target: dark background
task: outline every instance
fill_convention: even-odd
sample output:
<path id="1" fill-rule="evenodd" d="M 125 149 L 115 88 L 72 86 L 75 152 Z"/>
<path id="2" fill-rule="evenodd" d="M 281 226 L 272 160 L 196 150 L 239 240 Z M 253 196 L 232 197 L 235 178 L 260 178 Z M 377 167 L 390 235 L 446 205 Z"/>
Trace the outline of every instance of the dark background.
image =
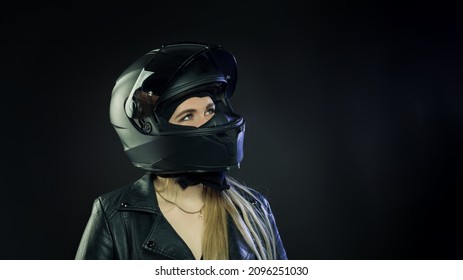
<path id="1" fill-rule="evenodd" d="M 463 259 L 462 198 L 463 83 L 462 28 L 460 10 L 442 2 L 429 4 L 325 2 L 283 1 L 189 1 L 153 2 L 148 5 L 131 2 L 104 7 L 41 5 L 4 9 L 0 18 L 2 27 L 1 124 L 2 153 L 0 207 L 2 215 L 0 259 L 73 259 L 95 197 L 138 178 L 143 172 L 132 167 L 109 120 L 110 93 L 117 77 L 135 59 L 164 43 L 187 40 L 219 43 L 236 55 L 239 69 L 238 87 L 232 100 L 236 110 L 246 118 L 245 156 L 241 169 L 232 173 L 238 180 L 256 188 L 268 196 L 290 259 Z"/>

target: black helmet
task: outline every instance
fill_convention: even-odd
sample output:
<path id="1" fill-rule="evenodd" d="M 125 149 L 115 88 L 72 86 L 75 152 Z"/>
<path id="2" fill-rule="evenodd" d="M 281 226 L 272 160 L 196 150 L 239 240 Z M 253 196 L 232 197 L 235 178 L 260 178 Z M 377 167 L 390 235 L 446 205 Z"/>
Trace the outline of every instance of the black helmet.
<path id="1" fill-rule="evenodd" d="M 159 174 L 173 174 L 191 172 L 227 171 L 238 167 L 243 157 L 243 145 L 245 125 L 243 118 L 234 112 L 229 100 L 233 94 L 237 80 L 237 68 L 234 56 L 220 46 L 193 42 L 184 42 L 165 45 L 149 52 L 137 60 L 124 71 L 117 80 L 112 93 L 110 105 L 110 120 L 121 140 L 126 153 L 135 166 Z M 206 94 L 211 97 L 216 107 L 214 116 L 200 128 L 170 124 L 164 113 L 173 104 L 190 96 Z"/>

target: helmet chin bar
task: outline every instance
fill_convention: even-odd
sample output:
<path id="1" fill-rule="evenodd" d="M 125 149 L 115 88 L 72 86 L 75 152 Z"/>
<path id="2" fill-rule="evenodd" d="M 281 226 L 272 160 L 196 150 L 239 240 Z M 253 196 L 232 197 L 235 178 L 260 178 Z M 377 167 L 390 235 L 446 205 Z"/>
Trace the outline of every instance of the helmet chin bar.
<path id="1" fill-rule="evenodd" d="M 245 128 L 244 120 L 241 117 L 234 126 L 214 132 L 206 133 L 207 128 L 195 128 L 195 133 L 187 133 L 159 136 L 153 141 L 125 151 L 131 160 L 138 167 L 158 173 L 171 173 L 194 172 L 227 171 L 239 167 L 239 164 L 243 158 L 243 144 Z"/>

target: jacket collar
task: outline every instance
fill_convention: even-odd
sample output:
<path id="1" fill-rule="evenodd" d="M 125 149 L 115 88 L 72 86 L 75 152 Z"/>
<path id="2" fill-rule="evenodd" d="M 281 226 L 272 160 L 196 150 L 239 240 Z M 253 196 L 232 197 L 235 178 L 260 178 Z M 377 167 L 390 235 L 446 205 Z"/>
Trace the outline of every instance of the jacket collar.
<path id="1" fill-rule="evenodd" d="M 133 183 L 122 197 L 117 210 L 122 211 L 139 211 L 151 213 L 158 214 L 160 213 L 160 209 L 157 203 L 153 182 L 155 175 L 150 173 L 146 173 L 145 175 Z"/>
<path id="2" fill-rule="evenodd" d="M 156 216 L 152 226 L 150 232 L 141 245 L 143 249 L 174 259 L 194 259 L 193 254 L 182 238 L 178 235 L 162 213 L 157 202 L 153 183 L 155 175 L 149 172 L 133 183 L 122 197 L 121 202 L 118 207 L 118 211 L 134 211 L 150 213 Z M 228 221 L 229 245 L 229 255 L 230 259 L 249 259 L 253 255 L 232 220 L 229 216 Z M 178 245 L 183 243 L 183 247 Z"/>

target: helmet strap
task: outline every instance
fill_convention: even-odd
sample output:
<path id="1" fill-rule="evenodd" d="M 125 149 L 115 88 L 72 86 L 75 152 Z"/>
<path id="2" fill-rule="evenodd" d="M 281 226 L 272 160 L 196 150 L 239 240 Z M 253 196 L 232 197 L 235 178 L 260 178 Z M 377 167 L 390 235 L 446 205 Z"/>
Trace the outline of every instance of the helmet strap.
<path id="1" fill-rule="evenodd" d="M 225 172 L 199 172 L 195 173 L 185 173 L 172 175 L 176 181 L 183 188 L 194 185 L 200 184 L 204 184 L 205 186 L 213 188 L 221 191 L 225 189 L 229 189 L 230 187 L 227 182 Z"/>

